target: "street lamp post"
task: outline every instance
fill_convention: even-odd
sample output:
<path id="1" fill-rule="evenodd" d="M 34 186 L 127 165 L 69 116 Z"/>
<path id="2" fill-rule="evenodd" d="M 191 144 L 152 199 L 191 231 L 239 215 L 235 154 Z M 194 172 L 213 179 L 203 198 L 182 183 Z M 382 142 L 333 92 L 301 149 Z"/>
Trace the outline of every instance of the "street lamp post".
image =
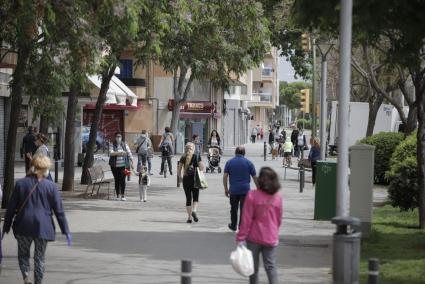
<path id="1" fill-rule="evenodd" d="M 326 141 L 327 133 L 326 129 L 327 121 L 327 95 L 326 91 L 327 77 L 327 56 L 331 49 L 333 45 L 332 43 L 325 42 L 317 44 L 317 45 L 322 57 L 321 68 L 321 81 L 320 104 L 320 139 L 321 145 L 320 156 L 322 160 L 326 160 L 326 153 L 327 145 Z"/>

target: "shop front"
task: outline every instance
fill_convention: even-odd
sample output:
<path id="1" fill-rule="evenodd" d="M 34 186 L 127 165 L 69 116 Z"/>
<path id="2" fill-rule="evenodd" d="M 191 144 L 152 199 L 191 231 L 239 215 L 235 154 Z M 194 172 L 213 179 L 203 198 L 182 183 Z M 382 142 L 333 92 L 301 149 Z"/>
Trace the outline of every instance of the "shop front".
<path id="1" fill-rule="evenodd" d="M 216 118 L 214 104 L 208 101 L 188 101 L 181 106 L 179 120 L 178 129 L 176 132 L 176 152 L 181 154 L 184 150 L 184 145 L 188 142 L 192 141 L 192 136 L 195 134 L 199 135 L 202 145 L 203 152 L 207 151 L 207 145 L 210 133 L 209 132 L 210 127 L 209 126 L 211 120 Z M 168 105 L 168 110 L 173 112 L 174 106 L 174 100 L 169 100 Z"/>

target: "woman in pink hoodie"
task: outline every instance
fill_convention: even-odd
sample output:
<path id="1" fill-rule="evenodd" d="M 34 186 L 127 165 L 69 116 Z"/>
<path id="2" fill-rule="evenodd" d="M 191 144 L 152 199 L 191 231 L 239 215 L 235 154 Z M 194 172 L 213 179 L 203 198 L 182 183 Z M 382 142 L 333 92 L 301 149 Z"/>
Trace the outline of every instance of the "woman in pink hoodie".
<path id="1" fill-rule="evenodd" d="M 282 197 L 278 192 L 280 188 L 279 180 L 275 171 L 268 167 L 263 167 L 260 171 L 258 181 L 259 186 L 258 190 L 250 191 L 246 196 L 243 209 L 241 225 L 235 240 L 239 243 L 247 241 L 247 247 L 252 251 L 254 262 L 254 273 L 250 278 L 250 284 L 255 284 L 259 283 L 258 275 L 259 257 L 261 252 L 263 261 L 268 278 L 270 284 L 278 284 L 278 279 L 276 267 L 277 247 L 279 240 L 279 228 L 281 224 L 282 214 Z"/>

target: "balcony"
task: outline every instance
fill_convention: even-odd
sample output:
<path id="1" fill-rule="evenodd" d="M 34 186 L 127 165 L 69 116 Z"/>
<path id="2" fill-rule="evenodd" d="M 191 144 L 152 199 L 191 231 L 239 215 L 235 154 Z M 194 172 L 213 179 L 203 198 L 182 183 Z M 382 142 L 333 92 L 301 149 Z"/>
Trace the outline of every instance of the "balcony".
<path id="1" fill-rule="evenodd" d="M 266 66 L 262 68 L 261 75 L 262 81 L 272 81 L 273 79 L 273 75 L 274 69 L 270 66 Z"/>
<path id="2" fill-rule="evenodd" d="M 271 92 L 265 92 L 267 93 L 261 92 L 263 93 L 253 93 L 252 96 L 252 100 L 248 102 L 248 106 L 254 107 L 252 106 L 269 107 L 273 107 L 273 97 Z"/>
<path id="3" fill-rule="evenodd" d="M 17 53 L 8 49 L 7 47 L 0 47 L 0 58 L 2 59 L 0 63 L 0 68 L 15 68 L 17 63 Z"/>

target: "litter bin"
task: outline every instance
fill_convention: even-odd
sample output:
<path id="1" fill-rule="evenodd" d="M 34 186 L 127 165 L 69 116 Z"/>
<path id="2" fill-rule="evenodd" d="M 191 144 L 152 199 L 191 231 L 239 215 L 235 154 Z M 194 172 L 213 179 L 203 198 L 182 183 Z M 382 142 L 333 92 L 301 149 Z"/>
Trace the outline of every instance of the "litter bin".
<path id="1" fill-rule="evenodd" d="M 361 233 L 354 230 L 353 228 L 360 225 L 360 219 L 347 216 L 342 217 L 334 217 L 331 222 L 337 226 L 337 230 L 333 237 L 333 283 L 338 284 L 359 284 L 360 251 L 360 247 Z"/>
<path id="2" fill-rule="evenodd" d="M 317 162 L 315 196 L 314 220 L 330 220 L 336 216 L 336 180 L 337 164 L 336 160 L 321 160 Z"/>

